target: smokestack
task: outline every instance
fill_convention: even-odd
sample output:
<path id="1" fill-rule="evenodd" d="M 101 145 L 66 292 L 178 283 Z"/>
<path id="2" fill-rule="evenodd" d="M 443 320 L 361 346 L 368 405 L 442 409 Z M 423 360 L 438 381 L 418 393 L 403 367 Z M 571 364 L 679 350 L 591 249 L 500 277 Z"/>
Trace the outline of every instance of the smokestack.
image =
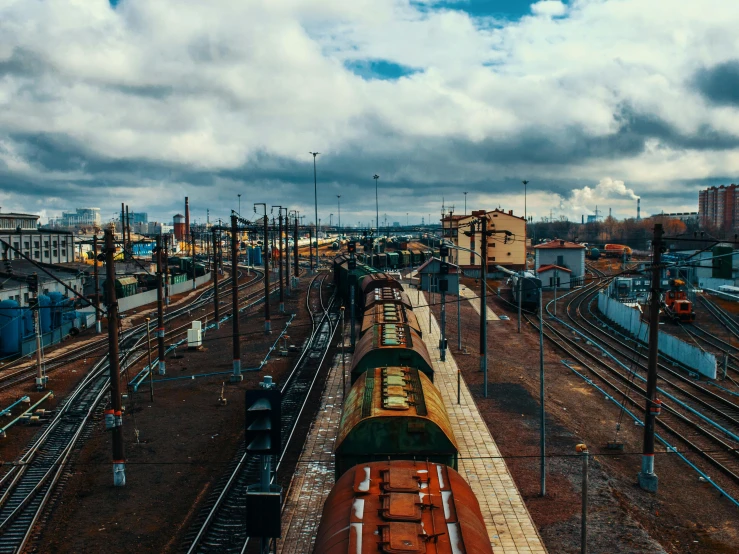
<path id="1" fill-rule="evenodd" d="M 640 213 L 640 198 L 638 198 L 637 201 L 637 218 L 636 216 L 637 221 L 640 221 L 641 218 Z"/>
<path id="2" fill-rule="evenodd" d="M 585 223 L 584 214 L 582 214 L 581 217 L 581 223 L 583 224 Z"/>
<path id="3" fill-rule="evenodd" d="M 609 208 L 609 218 L 612 217 L 612 208 Z"/>
<path id="4" fill-rule="evenodd" d="M 189 201 L 189 197 L 185 197 L 185 236 L 186 240 L 189 239 L 190 233 L 190 218 Z"/>

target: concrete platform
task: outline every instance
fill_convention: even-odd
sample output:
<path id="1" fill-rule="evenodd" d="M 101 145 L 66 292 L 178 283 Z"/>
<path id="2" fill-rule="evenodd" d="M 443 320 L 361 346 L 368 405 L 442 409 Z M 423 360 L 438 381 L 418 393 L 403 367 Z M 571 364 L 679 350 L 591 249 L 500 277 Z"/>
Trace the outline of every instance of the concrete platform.
<path id="1" fill-rule="evenodd" d="M 474 291 L 463 285 L 460 285 L 460 296 L 465 299 L 469 300 L 472 306 L 479 315 L 481 310 L 481 303 L 479 297 L 479 292 Z M 487 321 L 499 321 L 500 319 L 491 309 L 489 306 L 486 305 Z"/>
<path id="2" fill-rule="evenodd" d="M 324 502 L 334 484 L 334 445 L 338 431 L 344 396 L 342 386 L 341 355 L 334 357 L 327 379 L 326 386 L 322 394 L 319 412 L 311 427 L 289 488 L 286 497 L 282 521 L 282 539 L 278 541 L 278 552 L 286 554 L 307 554 L 312 553 Z M 350 370 L 351 355 L 347 350 L 346 357 L 346 372 Z M 350 387 L 348 378 L 345 386 Z"/>
<path id="3" fill-rule="evenodd" d="M 424 334 L 423 338 L 428 348 L 435 373 L 434 382 L 441 392 L 459 447 L 459 473 L 467 480 L 478 499 L 495 554 L 543 554 L 547 552 L 517 487 L 463 379 L 461 385 L 460 404 L 457 404 L 457 379 L 458 367 L 451 353 L 447 349 L 446 362 L 441 362 L 438 348 L 440 332 L 436 319 L 432 317 L 430 330 L 428 309 L 424 298 L 418 299 L 417 295 L 409 294 Z"/>

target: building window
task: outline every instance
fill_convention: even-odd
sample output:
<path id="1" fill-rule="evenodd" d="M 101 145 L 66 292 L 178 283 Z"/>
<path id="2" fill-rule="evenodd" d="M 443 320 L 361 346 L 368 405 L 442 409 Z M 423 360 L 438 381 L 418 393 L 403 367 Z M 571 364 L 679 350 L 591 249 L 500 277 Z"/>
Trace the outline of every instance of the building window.
<path id="1" fill-rule="evenodd" d="M 49 251 L 47 250 L 44 251 L 44 256 L 45 258 L 49 258 Z"/>
<path id="2" fill-rule="evenodd" d="M 34 250 L 34 258 L 39 259 L 40 257 L 40 253 L 37 249 L 35 252 Z"/>
<path id="3" fill-rule="evenodd" d="M 564 256 L 562 255 L 558 255 L 557 258 L 557 264 L 555 265 L 564 266 Z"/>
<path id="4" fill-rule="evenodd" d="M 54 247 L 57 247 L 58 243 L 58 241 L 54 240 L 52 243 L 53 248 Z"/>
<path id="5" fill-rule="evenodd" d="M 29 293 L 27 292 L 25 292 L 23 296 L 24 298 L 24 303 L 27 304 L 28 304 L 29 300 Z"/>
<path id="6" fill-rule="evenodd" d="M 19 241 L 18 243 L 17 241 L 13 243 L 13 245 L 15 249 L 19 249 Z"/>
<path id="7" fill-rule="evenodd" d="M 44 242 L 44 247 L 47 248 L 49 247 L 49 241 L 47 240 L 45 241 Z"/>
<path id="8" fill-rule="evenodd" d="M 54 249 L 56 250 L 53 250 L 53 255 L 54 257 L 58 257 L 58 250 Z"/>
<path id="9" fill-rule="evenodd" d="M 27 250 L 28 250 L 30 246 L 30 242 L 29 241 L 25 241 L 24 244 L 24 249 Z"/>
<path id="10" fill-rule="evenodd" d="M 34 248 L 38 249 L 40 246 L 40 242 L 38 241 L 34 241 Z"/>
<path id="11" fill-rule="evenodd" d="M 494 257 L 492 257 L 492 261 L 496 261 L 496 258 Z"/>

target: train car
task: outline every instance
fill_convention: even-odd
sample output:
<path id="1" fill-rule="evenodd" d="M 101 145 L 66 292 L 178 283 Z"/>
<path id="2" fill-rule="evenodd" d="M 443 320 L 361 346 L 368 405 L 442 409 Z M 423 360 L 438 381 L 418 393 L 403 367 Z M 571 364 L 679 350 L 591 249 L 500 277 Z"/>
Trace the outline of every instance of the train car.
<path id="1" fill-rule="evenodd" d="M 411 310 L 413 309 L 410 299 L 406 293 L 400 289 L 388 287 L 381 287 L 373 290 L 366 294 L 364 300 L 364 309 L 367 310 L 379 303 L 387 303 L 391 302 L 397 305 L 401 305 Z"/>
<path id="2" fill-rule="evenodd" d="M 362 293 L 365 296 L 372 291 L 378 288 L 389 288 L 403 291 L 403 286 L 398 280 L 383 272 L 374 272 L 376 273 L 369 274 L 362 278 L 359 286 Z"/>
<path id="3" fill-rule="evenodd" d="M 399 324 L 378 324 L 364 334 L 356 344 L 352 362 L 351 375 L 352 384 L 364 372 L 377 367 L 392 366 L 407 366 L 417 368 L 425 374 L 433 381 L 433 370 L 430 356 L 425 344 L 419 335 L 407 325 Z"/>
<path id="4" fill-rule="evenodd" d="M 375 462 L 359 465 L 344 474 L 337 482 L 325 502 L 315 544 L 314 554 L 368 554 L 387 553 L 410 554 L 493 554 L 485 523 L 477 500 L 469 485 L 455 470 L 447 466 L 424 461 L 404 461 Z"/>
<path id="5" fill-rule="evenodd" d="M 393 269 L 397 269 L 400 265 L 400 256 L 398 252 L 386 252 L 387 260 L 387 267 Z"/>
<path id="6" fill-rule="evenodd" d="M 422 262 L 423 257 L 421 251 L 416 249 L 412 249 L 414 250 L 410 250 L 411 256 L 411 265 L 413 266 L 420 265 Z"/>
<path id="7" fill-rule="evenodd" d="M 355 259 L 356 265 L 354 269 L 349 269 L 349 256 L 340 256 L 334 259 L 335 283 L 337 283 L 339 292 L 346 302 L 350 303 L 350 289 L 353 280 L 355 284 L 355 300 L 359 306 L 364 298 L 364 294 L 360 286 L 365 277 L 378 272 L 377 270 Z"/>
<path id="8" fill-rule="evenodd" d="M 399 252 L 400 260 L 400 267 L 404 267 L 402 268 L 409 267 L 411 264 L 411 255 L 410 251 L 404 249 Z"/>
<path id="9" fill-rule="evenodd" d="M 404 460 L 423 459 L 457 468 L 458 448 L 444 404 L 439 392 L 425 375 L 412 367 L 391 367 L 372 368 L 360 376 L 347 394 L 335 446 L 335 469 L 337 479 L 354 465 L 381 460 Z"/>
<path id="10" fill-rule="evenodd" d="M 376 325 L 386 323 L 390 324 L 394 323 L 407 324 L 421 337 L 423 336 L 419 323 L 414 311 L 400 303 L 392 301 L 386 302 L 375 302 L 369 307 L 365 308 L 363 318 L 360 337 L 370 330 Z"/>
<path id="11" fill-rule="evenodd" d="M 605 244 L 603 252 L 604 256 L 612 258 L 614 257 L 621 258 L 625 257 L 630 260 L 632 253 L 632 249 L 628 246 L 617 244 Z"/>
<path id="12" fill-rule="evenodd" d="M 522 308 L 533 311 L 537 311 L 539 307 L 539 297 L 541 292 L 542 284 L 541 279 L 535 277 L 533 272 L 527 271 L 522 273 L 524 274 L 519 273 L 512 275 L 510 280 L 512 300 L 517 306 L 519 302 L 519 289 L 522 297 L 521 302 Z"/>

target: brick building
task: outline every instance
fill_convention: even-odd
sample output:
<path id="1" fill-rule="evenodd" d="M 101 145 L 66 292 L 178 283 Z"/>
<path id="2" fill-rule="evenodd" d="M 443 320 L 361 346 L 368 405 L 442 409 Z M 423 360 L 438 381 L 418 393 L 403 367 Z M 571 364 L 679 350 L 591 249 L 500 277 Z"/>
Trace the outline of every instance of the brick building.
<path id="1" fill-rule="evenodd" d="M 698 214 L 700 226 L 706 228 L 715 228 L 725 230 L 733 230 L 739 228 L 739 188 L 735 183 L 728 186 L 712 187 L 699 192 L 699 210 Z"/>

